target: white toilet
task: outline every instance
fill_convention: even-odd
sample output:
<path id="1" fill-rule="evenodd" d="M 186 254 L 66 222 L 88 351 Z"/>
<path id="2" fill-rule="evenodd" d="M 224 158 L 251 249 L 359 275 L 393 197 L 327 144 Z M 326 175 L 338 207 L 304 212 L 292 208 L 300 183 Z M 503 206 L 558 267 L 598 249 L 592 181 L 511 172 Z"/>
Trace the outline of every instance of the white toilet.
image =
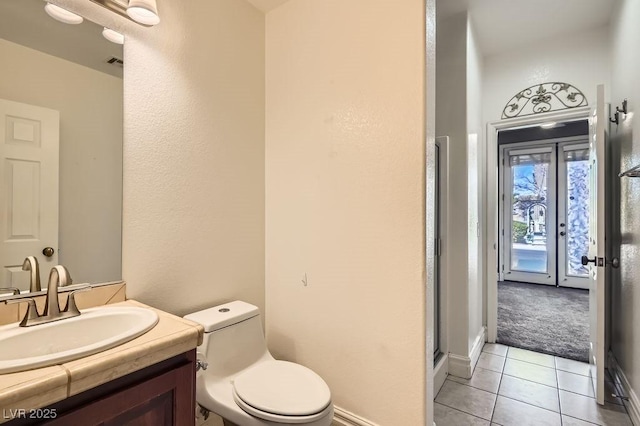
<path id="1" fill-rule="evenodd" d="M 329 388 L 322 378 L 306 367 L 290 362 L 275 360 L 267 350 L 258 308 L 242 301 L 236 301 L 187 315 L 187 319 L 203 325 L 205 329 L 203 344 L 198 347 L 198 360 L 207 363 L 207 368 L 198 370 L 196 380 L 196 398 L 199 405 L 224 418 L 226 425 L 230 422 L 240 426 L 269 426 L 282 425 L 329 426 L 333 418 L 333 407 Z"/>

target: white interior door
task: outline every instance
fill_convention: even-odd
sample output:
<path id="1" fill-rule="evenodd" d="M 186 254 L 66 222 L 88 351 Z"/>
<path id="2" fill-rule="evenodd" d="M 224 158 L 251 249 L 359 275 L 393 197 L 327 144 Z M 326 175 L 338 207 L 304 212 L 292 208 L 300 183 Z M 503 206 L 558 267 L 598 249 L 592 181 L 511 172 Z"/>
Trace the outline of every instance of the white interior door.
<path id="1" fill-rule="evenodd" d="M 25 290 L 29 290 L 29 272 L 22 272 L 22 264 L 26 256 L 35 256 L 39 261 L 44 272 L 57 263 L 58 237 L 59 113 L 53 110 L 0 99 L 0 173 L 2 184 L 0 224 L 2 235 L 0 254 L 2 269 L 0 276 L 0 287 L 15 287 Z M 54 254 L 48 257 L 43 254 L 44 247 L 54 248 Z"/>
<path id="2" fill-rule="evenodd" d="M 605 154 L 608 120 L 607 106 L 604 101 L 604 86 L 600 84 L 597 88 L 597 97 L 596 104 L 591 113 L 589 121 L 589 187 L 590 193 L 589 214 L 590 218 L 589 229 L 589 244 L 588 255 L 582 258 L 584 264 L 588 263 L 589 269 L 589 305 L 590 327 L 590 353 L 591 377 L 598 404 L 604 404 L 605 345 L 606 273 L 607 262 L 605 250 L 605 175 L 605 167 L 606 163 Z"/>

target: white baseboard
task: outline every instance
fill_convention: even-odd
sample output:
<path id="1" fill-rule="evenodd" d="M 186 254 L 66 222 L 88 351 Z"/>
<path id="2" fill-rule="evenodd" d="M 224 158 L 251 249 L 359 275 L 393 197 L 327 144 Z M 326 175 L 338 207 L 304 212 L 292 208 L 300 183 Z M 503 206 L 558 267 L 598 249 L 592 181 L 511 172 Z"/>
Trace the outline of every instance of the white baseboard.
<path id="1" fill-rule="evenodd" d="M 482 352 L 483 347 L 486 341 L 487 333 L 486 327 L 483 326 L 477 336 L 475 340 L 470 354 L 471 362 L 471 367 L 472 373 L 475 368 Z"/>
<path id="2" fill-rule="evenodd" d="M 448 354 L 443 354 L 441 358 L 438 362 L 434 368 L 434 398 L 438 393 L 441 388 L 444 384 L 445 381 L 448 374 Z"/>
<path id="3" fill-rule="evenodd" d="M 611 373 L 616 384 L 622 387 L 626 397 L 628 397 L 628 401 L 624 402 L 633 424 L 636 426 L 640 426 L 640 400 L 630 384 L 627 378 L 612 352 L 609 352 L 608 357 L 609 372 Z"/>
<path id="4" fill-rule="evenodd" d="M 458 355 L 450 353 L 449 356 L 449 374 L 459 377 L 467 379 L 471 378 L 474 370 L 482 351 L 486 338 L 486 328 L 482 326 L 482 328 L 474 341 L 474 343 L 468 356 Z"/>
<path id="5" fill-rule="evenodd" d="M 379 425 L 341 408 L 334 405 L 334 418 L 331 426 L 379 426 Z"/>

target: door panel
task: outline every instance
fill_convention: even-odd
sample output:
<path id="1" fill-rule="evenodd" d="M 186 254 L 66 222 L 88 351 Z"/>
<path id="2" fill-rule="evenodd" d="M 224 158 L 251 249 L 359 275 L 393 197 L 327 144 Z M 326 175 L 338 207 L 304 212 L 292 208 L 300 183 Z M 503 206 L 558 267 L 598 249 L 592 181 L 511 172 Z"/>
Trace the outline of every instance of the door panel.
<path id="1" fill-rule="evenodd" d="M 589 122 L 589 171 L 590 191 L 589 214 L 590 218 L 589 229 L 589 243 L 588 256 L 585 260 L 589 260 L 589 305 L 590 327 L 590 351 L 591 377 L 598 404 L 604 404 L 604 391 L 605 355 L 606 351 L 605 344 L 606 293 L 605 288 L 606 283 L 605 222 L 605 167 L 606 163 L 605 152 L 608 123 L 608 108 L 604 101 L 604 86 L 600 84 L 597 88 L 597 96 L 596 105 L 592 110 Z"/>
<path id="2" fill-rule="evenodd" d="M 0 249 L 0 259 L 2 266 L 0 273 L 0 287 L 16 287 L 22 290 L 29 290 L 29 273 L 20 270 L 26 256 L 35 256 L 44 268 L 57 264 L 58 235 L 58 167 L 59 145 L 59 112 L 52 110 L 0 99 L 0 174 L 3 184 L 0 199 L 0 230 L 2 238 Z M 46 247 L 54 247 L 55 253 L 50 257 L 45 257 L 41 251 Z"/>
<path id="3" fill-rule="evenodd" d="M 504 213 L 505 241 L 507 245 L 505 252 L 505 279 L 510 280 L 552 285 L 556 285 L 556 247 L 554 235 L 556 216 L 555 195 L 556 163 L 554 146 L 538 147 L 540 148 L 506 150 L 504 171 L 505 193 Z M 548 232 L 552 232 L 549 239 Z"/>
<path id="4" fill-rule="evenodd" d="M 558 184 L 558 282 L 558 286 L 588 289 L 588 267 L 581 264 L 581 257 L 588 251 L 589 239 L 589 143 L 579 144 L 572 143 L 559 145 Z"/>

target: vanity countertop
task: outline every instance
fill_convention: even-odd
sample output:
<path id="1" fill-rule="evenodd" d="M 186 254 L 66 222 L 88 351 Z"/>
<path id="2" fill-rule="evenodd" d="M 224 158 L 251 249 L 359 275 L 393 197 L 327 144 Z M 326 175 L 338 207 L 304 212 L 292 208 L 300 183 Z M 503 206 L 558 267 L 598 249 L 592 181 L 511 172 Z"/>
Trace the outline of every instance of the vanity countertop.
<path id="1" fill-rule="evenodd" d="M 155 327 L 144 334 L 124 344 L 96 354 L 58 365 L 20 372 L 0 375 L 0 424 L 8 421 L 16 416 L 17 410 L 27 410 L 44 407 L 69 397 L 157 363 L 195 348 L 202 343 L 204 330 L 203 326 L 132 300 L 128 300 L 108 306 L 132 306 L 152 309 L 158 314 L 159 320 Z"/>

